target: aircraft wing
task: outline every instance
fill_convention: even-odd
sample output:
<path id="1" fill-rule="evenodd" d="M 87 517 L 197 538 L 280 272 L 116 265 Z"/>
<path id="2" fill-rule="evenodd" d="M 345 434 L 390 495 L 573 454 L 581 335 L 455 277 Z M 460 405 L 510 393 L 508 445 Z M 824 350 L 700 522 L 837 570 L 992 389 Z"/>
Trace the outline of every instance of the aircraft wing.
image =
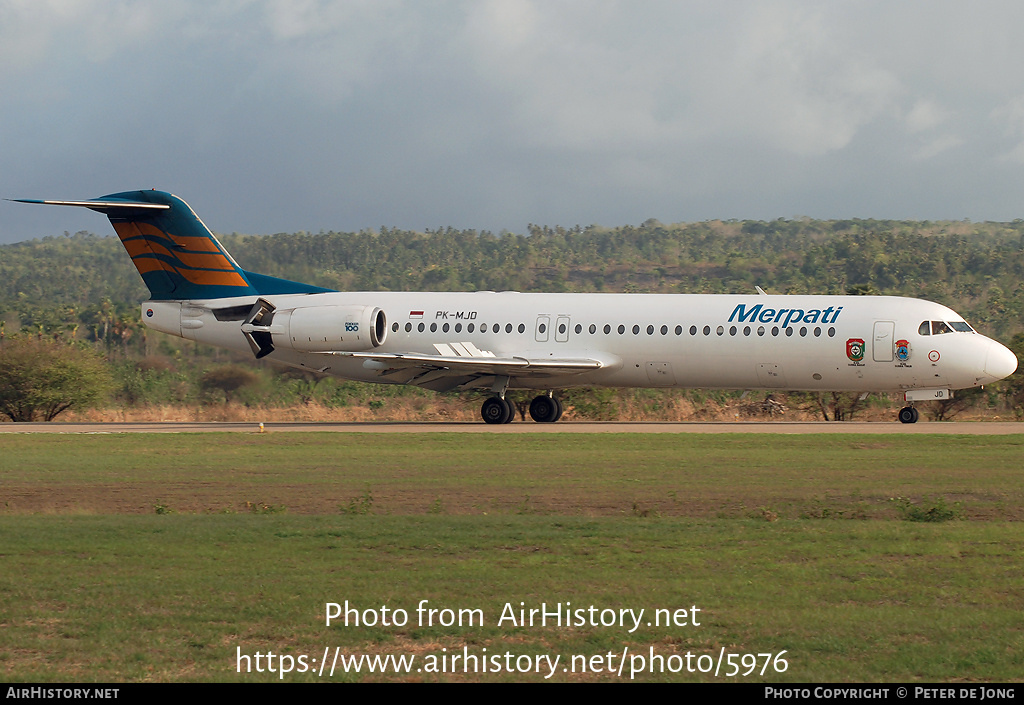
<path id="1" fill-rule="evenodd" d="M 472 343 L 435 344 L 438 354 L 427 354 L 419 352 L 397 353 L 332 351 L 322 353 L 366 360 L 364 365 L 378 369 L 386 376 L 396 375 L 410 378 L 405 383 L 441 390 L 462 386 L 473 386 L 473 382 L 485 377 L 513 377 L 523 379 L 549 379 L 591 372 L 620 364 L 617 359 L 601 359 L 606 356 L 556 358 L 552 357 L 531 357 L 512 355 L 499 357 L 490 352 L 477 349 Z"/>

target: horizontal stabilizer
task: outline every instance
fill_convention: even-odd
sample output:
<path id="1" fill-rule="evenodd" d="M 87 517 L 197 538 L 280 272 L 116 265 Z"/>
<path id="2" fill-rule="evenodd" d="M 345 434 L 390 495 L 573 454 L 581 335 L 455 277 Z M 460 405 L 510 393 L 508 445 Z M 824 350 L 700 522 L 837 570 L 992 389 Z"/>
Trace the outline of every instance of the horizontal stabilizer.
<path id="1" fill-rule="evenodd" d="M 169 210 L 171 205 L 156 203 L 147 203 L 122 200 L 96 200 L 74 201 L 27 199 L 6 199 L 14 202 L 49 205 L 85 207 L 98 212 L 105 213 L 118 210 L 128 211 L 137 210 Z"/>

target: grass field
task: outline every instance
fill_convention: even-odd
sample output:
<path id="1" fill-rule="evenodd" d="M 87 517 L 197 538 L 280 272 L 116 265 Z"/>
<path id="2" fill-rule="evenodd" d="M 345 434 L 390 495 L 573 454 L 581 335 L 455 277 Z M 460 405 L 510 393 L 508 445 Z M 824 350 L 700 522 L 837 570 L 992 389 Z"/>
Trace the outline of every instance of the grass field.
<path id="1" fill-rule="evenodd" d="M 316 671 L 327 654 L 415 656 L 409 673 L 288 673 L 285 680 L 545 680 L 620 680 L 643 665 L 642 680 L 875 681 L 1019 680 L 1024 672 L 1022 436 L 530 435 L 142 434 L 134 435 L 0 436 L 0 678 L 10 681 L 278 680 L 279 673 L 236 673 L 239 657 L 274 652 Z M 586 623 L 565 626 L 499 622 L 507 603 L 515 610 L 570 603 L 573 609 L 596 607 Z M 401 626 L 325 624 L 326 604 L 348 602 L 360 610 L 405 609 L 409 622 Z M 416 609 L 422 599 L 428 608 L 478 611 L 474 624 L 421 625 Z M 476 667 L 497 654 L 513 672 L 465 673 L 465 664 L 442 661 L 454 654 L 476 656 Z M 638 625 L 589 623 L 629 609 L 645 610 Z M 654 610 L 688 610 L 686 626 L 653 624 Z M 755 659 L 753 674 L 730 676 L 729 653 L 742 674 Z M 651 653 L 662 658 L 660 672 L 649 671 Z M 701 672 L 721 658 L 719 674 Z M 430 672 L 432 657 L 446 673 Z"/>

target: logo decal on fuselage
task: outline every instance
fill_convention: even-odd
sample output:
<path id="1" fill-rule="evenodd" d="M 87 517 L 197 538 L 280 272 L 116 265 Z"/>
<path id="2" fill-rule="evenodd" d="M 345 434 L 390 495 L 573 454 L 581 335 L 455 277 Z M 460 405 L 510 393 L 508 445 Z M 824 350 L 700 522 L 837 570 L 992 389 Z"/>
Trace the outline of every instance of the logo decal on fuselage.
<path id="1" fill-rule="evenodd" d="M 846 340 L 846 351 L 849 359 L 854 362 L 859 362 L 863 360 L 865 352 L 865 343 L 864 339 L 854 338 Z"/>
<path id="2" fill-rule="evenodd" d="M 910 343 L 906 340 L 896 340 L 895 347 L 895 356 L 900 362 L 904 362 L 908 361 L 911 355 Z"/>
<path id="3" fill-rule="evenodd" d="M 747 304 L 738 304 L 734 309 L 728 320 L 730 322 L 736 321 L 741 322 L 780 323 L 784 329 L 792 323 L 801 322 L 811 324 L 819 323 L 824 324 L 835 323 L 843 307 L 828 307 L 823 310 L 819 309 L 783 309 L 764 308 L 763 304 L 759 303 L 747 309 Z"/>

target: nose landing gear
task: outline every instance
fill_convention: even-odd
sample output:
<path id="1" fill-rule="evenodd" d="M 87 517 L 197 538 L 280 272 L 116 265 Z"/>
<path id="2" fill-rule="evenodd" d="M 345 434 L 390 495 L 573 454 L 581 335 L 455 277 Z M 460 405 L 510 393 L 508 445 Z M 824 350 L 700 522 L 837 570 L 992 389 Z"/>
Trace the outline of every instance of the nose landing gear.
<path id="1" fill-rule="evenodd" d="M 901 423 L 908 424 L 916 423 L 919 418 L 919 413 L 917 409 L 911 406 L 901 408 L 898 414 L 898 418 Z"/>

